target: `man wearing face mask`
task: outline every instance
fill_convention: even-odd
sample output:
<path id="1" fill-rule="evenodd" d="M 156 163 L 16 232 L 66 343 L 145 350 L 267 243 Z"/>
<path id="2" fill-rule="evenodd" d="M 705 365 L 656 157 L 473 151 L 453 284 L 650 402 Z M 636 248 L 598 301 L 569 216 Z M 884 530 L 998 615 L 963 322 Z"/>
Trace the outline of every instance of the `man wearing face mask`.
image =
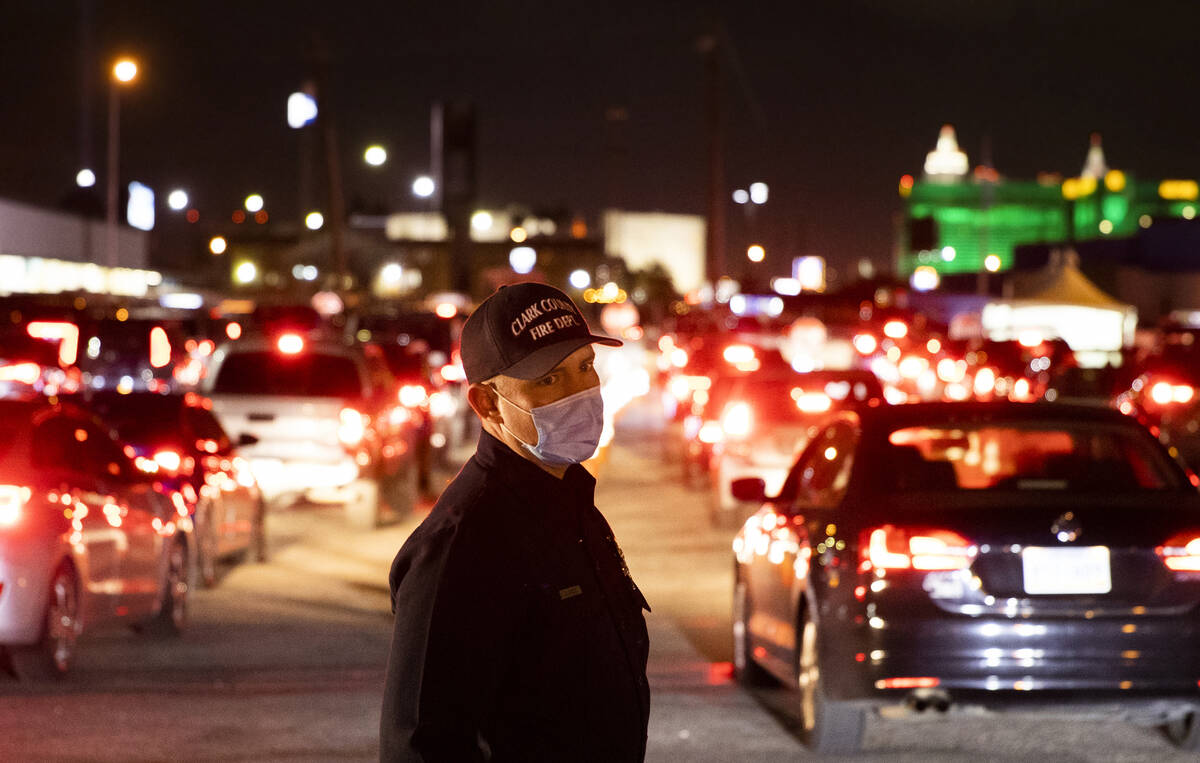
<path id="1" fill-rule="evenodd" d="M 483 425 L 477 450 L 397 555 L 389 575 L 395 619 L 381 720 L 382 761 L 640 761 L 644 758 L 649 708 L 646 668 L 648 640 L 643 611 L 650 609 L 630 576 L 610 527 L 594 505 L 595 480 L 579 463 L 594 455 L 603 426 L 603 407 L 592 344 L 619 345 L 620 341 L 591 334 L 581 313 L 565 293 L 543 284 L 523 283 L 499 289 L 470 316 L 462 331 L 461 354 L 469 386 L 468 401 Z"/>

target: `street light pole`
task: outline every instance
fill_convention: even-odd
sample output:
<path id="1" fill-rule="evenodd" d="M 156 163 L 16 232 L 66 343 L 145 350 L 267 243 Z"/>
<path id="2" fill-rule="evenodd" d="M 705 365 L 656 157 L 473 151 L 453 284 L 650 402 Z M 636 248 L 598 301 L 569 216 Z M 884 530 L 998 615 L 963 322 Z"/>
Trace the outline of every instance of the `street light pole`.
<path id="1" fill-rule="evenodd" d="M 110 85 L 108 117 L 106 210 L 105 245 L 106 264 L 110 267 L 117 267 L 118 234 L 117 222 L 119 141 L 119 99 L 117 82 L 114 78 Z"/>
<path id="2" fill-rule="evenodd" d="M 108 124 L 106 212 L 106 231 L 105 240 L 106 262 L 109 267 L 116 267 L 118 263 L 118 232 L 117 217 L 119 174 L 119 135 L 120 129 L 119 98 L 119 89 L 121 85 L 131 82 L 137 75 L 138 69 L 136 62 L 127 58 L 117 60 L 111 71 Z"/>

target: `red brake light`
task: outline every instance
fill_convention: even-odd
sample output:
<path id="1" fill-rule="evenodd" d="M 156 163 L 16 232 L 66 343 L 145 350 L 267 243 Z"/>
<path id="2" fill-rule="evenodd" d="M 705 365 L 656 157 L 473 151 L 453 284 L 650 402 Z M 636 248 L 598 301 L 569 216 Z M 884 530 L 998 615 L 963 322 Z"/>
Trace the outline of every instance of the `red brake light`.
<path id="1" fill-rule="evenodd" d="M 726 407 L 721 420 L 721 428 L 724 433 L 732 437 L 747 437 L 753 429 L 753 412 L 748 403 L 742 402 L 737 402 Z"/>
<path id="2" fill-rule="evenodd" d="M 876 569 L 912 569 L 924 571 L 965 569 L 970 567 L 977 553 L 977 548 L 959 534 L 948 530 L 927 529 L 911 530 L 888 524 L 869 531 L 862 552 L 863 559 Z"/>
<path id="3" fill-rule="evenodd" d="M 152 328 L 149 335 L 150 351 L 150 363 L 152 367 L 157 368 L 163 367 L 170 363 L 172 350 L 168 335 L 163 327 L 157 326 Z"/>
<path id="4" fill-rule="evenodd" d="M 22 516 L 24 508 L 31 496 L 31 491 L 29 487 L 10 485 L 0 485 L 0 528 L 13 526 L 19 522 Z"/>
<path id="5" fill-rule="evenodd" d="M 930 688 L 937 687 L 940 683 L 940 679 L 936 677 L 897 677 L 893 678 L 882 679 L 875 682 L 876 689 L 901 689 Z"/>
<path id="6" fill-rule="evenodd" d="M 398 398 L 401 404 L 409 408 L 415 408 L 425 403 L 428 398 L 427 392 L 423 386 L 417 384 L 403 385 L 398 394 Z"/>
<path id="7" fill-rule="evenodd" d="M 465 372 L 461 365 L 457 364 L 445 364 L 440 370 L 440 375 L 442 379 L 448 382 L 458 382 L 465 381 L 466 377 Z"/>
<path id="8" fill-rule="evenodd" d="M 366 433 L 366 425 L 365 416 L 353 408 L 346 407 L 340 410 L 338 434 L 339 440 L 344 446 L 355 447 L 361 443 Z"/>
<path id="9" fill-rule="evenodd" d="M 1200 572 L 1200 532 L 1194 531 L 1175 535 L 1162 545 L 1156 548 L 1156 552 L 1166 566 L 1174 571 Z"/>
<path id="10" fill-rule="evenodd" d="M 67 366 L 74 364 L 77 358 L 79 335 L 79 328 L 71 322 L 41 321 L 35 321 L 28 324 L 27 332 L 31 338 L 50 340 L 59 340 L 59 360 L 62 365 Z"/>
<path id="11" fill-rule="evenodd" d="M 173 475 L 178 472 L 182 464 L 182 457 L 177 451 L 164 449 L 154 453 L 153 458 L 154 462 L 162 469 L 166 472 Z"/>
<path id="12" fill-rule="evenodd" d="M 304 341 L 302 337 L 297 334 L 289 333 L 280 336 L 277 341 L 277 347 L 281 353 L 291 355 L 299 354 L 304 348 Z"/>
<path id="13" fill-rule="evenodd" d="M 15 364 L 0 367 L 0 382 L 16 382 L 30 385 L 34 385 L 40 378 L 41 374 L 41 370 L 37 363 L 29 362 L 23 362 Z"/>

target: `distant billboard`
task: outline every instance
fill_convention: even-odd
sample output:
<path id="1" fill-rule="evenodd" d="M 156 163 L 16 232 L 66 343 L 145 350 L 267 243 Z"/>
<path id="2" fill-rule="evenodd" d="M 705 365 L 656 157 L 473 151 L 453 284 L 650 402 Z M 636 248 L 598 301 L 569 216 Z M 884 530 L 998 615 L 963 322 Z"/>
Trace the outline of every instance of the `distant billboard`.
<path id="1" fill-rule="evenodd" d="M 604 232 L 606 255 L 623 258 L 630 269 L 643 269 L 658 263 L 671 275 L 676 289 L 681 292 L 687 292 L 700 288 L 704 281 L 705 237 L 705 220 L 700 216 L 660 213 L 646 213 L 609 210 L 604 213 Z"/>

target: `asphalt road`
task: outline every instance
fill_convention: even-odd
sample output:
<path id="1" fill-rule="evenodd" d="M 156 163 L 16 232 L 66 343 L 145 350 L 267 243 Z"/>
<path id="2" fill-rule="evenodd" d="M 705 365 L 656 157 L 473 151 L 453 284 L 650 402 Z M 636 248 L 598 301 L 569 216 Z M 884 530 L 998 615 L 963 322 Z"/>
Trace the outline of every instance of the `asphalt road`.
<path id="1" fill-rule="evenodd" d="M 391 624 L 386 591 L 387 566 L 421 515 L 375 531 L 350 530 L 337 509 L 306 506 L 270 516 L 271 561 L 228 568 L 217 588 L 195 593 L 191 628 L 179 639 L 158 640 L 126 631 L 97 634 L 82 642 L 77 670 L 65 681 L 49 684 L 0 680 L 0 760 L 135 761 L 155 760 L 286 761 L 372 760 L 376 758 L 380 694 Z M 661 434 L 648 410 L 635 408 L 621 418 L 616 442 L 599 464 L 598 506 L 611 520 L 632 571 L 650 601 L 652 711 L 649 761 L 753 761 L 810 759 L 796 737 L 790 709 L 795 697 L 783 688 L 747 693 L 729 681 L 730 638 L 731 532 L 708 527 L 703 492 L 684 488 L 662 460 Z M 870 720 L 862 761 L 952 761 L 1053 759 L 1057 761 L 1185 761 L 1155 731 L 1120 723 L 1019 716 L 983 717 L 954 713 L 911 720 Z"/>

